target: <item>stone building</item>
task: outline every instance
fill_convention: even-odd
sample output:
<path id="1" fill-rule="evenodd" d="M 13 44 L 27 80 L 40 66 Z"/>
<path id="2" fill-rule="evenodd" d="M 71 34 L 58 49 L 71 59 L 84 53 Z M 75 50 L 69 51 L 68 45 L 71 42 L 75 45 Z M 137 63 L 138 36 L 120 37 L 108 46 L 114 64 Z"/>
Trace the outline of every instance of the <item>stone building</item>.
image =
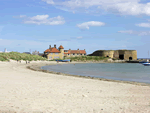
<path id="1" fill-rule="evenodd" d="M 51 47 L 51 46 L 50 44 L 49 49 L 45 50 L 44 53 L 44 58 L 45 56 L 48 60 L 59 59 L 63 59 L 64 57 L 64 49 L 62 45 L 61 44 L 57 50 L 56 45 L 53 46 L 55 47 Z"/>
<path id="2" fill-rule="evenodd" d="M 84 48 L 84 50 L 78 50 L 80 49 L 74 50 L 68 49 L 70 50 L 64 50 L 64 57 L 75 57 L 82 56 L 86 56 L 86 52 Z"/>
<path id="3" fill-rule="evenodd" d="M 90 56 L 101 56 L 113 58 L 116 58 L 124 60 L 137 60 L 137 51 L 135 50 L 98 50 L 89 55 Z"/>

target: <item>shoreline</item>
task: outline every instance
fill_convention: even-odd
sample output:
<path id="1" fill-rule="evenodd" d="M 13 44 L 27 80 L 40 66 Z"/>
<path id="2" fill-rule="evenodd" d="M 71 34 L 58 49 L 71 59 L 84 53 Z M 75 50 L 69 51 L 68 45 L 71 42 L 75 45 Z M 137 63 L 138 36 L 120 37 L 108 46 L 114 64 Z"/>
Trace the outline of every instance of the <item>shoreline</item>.
<path id="1" fill-rule="evenodd" d="M 91 79 L 103 81 L 113 82 L 124 83 L 136 85 L 143 86 L 150 86 L 150 84 L 146 83 L 138 82 L 130 81 L 116 80 L 111 79 L 99 78 L 87 76 L 77 75 L 67 74 L 59 72 L 50 71 L 42 69 L 41 68 L 41 67 L 49 65 L 59 65 L 70 64 L 85 63 L 106 63 L 104 62 L 66 62 L 68 63 L 63 62 L 59 63 L 61 62 L 57 63 L 51 64 L 38 64 L 40 65 L 34 64 L 30 66 L 26 66 L 26 68 L 31 70 L 36 71 L 47 73 L 53 74 L 66 76 L 79 77 L 87 79 Z"/>

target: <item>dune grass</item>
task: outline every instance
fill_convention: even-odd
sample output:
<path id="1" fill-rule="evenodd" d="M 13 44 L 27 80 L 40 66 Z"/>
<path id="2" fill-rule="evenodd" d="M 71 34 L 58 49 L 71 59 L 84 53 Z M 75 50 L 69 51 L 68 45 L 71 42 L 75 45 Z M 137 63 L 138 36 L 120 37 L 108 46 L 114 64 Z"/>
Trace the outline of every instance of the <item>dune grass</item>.
<path id="1" fill-rule="evenodd" d="M 37 55 L 33 55 L 24 53 L 13 52 L 9 52 L 11 53 L 0 53 L 0 61 L 9 61 L 9 59 L 16 60 L 24 60 L 27 61 L 25 60 L 31 61 L 44 60 L 48 60 L 45 58 Z"/>
<path id="2" fill-rule="evenodd" d="M 68 57 L 64 59 L 69 59 L 73 61 L 98 61 L 107 60 L 108 58 L 109 57 L 105 57 L 95 56 L 80 56 L 76 57 Z"/>

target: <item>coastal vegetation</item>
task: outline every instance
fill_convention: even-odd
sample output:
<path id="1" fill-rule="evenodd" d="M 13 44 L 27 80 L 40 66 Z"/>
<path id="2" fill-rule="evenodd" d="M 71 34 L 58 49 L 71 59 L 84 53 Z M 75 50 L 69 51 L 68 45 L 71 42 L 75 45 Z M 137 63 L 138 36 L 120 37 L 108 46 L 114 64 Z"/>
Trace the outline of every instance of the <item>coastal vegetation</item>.
<path id="1" fill-rule="evenodd" d="M 0 53 L 0 61 L 9 61 L 9 59 L 15 60 L 19 60 L 17 61 L 21 60 L 25 60 L 26 62 L 26 60 L 30 61 L 35 60 L 33 61 L 42 60 L 48 60 L 45 58 L 37 55 L 33 55 L 24 53 L 13 52 L 9 52 L 11 53 Z"/>
<path id="2" fill-rule="evenodd" d="M 108 57 L 104 57 L 96 56 L 81 56 L 77 57 L 68 57 L 70 58 L 67 57 L 66 59 L 70 59 L 72 61 L 103 61 L 101 60 L 105 61 L 109 59 Z"/>

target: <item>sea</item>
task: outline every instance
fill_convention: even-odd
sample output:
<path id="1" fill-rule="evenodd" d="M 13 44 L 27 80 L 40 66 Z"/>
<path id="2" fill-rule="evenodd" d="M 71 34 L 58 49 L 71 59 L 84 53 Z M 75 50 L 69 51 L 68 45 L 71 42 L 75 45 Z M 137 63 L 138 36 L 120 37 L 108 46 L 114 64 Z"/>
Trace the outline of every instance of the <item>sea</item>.
<path id="1" fill-rule="evenodd" d="M 143 83 L 147 83 L 150 84 L 150 66 L 145 66 L 141 64 L 137 63 L 79 63 L 77 64 L 70 64 L 54 65 L 44 66 L 40 68 L 42 69 L 56 72 L 60 72 L 62 73 L 75 75 L 88 76 L 98 78 L 110 79 L 115 80 L 127 81 L 131 81 Z"/>

